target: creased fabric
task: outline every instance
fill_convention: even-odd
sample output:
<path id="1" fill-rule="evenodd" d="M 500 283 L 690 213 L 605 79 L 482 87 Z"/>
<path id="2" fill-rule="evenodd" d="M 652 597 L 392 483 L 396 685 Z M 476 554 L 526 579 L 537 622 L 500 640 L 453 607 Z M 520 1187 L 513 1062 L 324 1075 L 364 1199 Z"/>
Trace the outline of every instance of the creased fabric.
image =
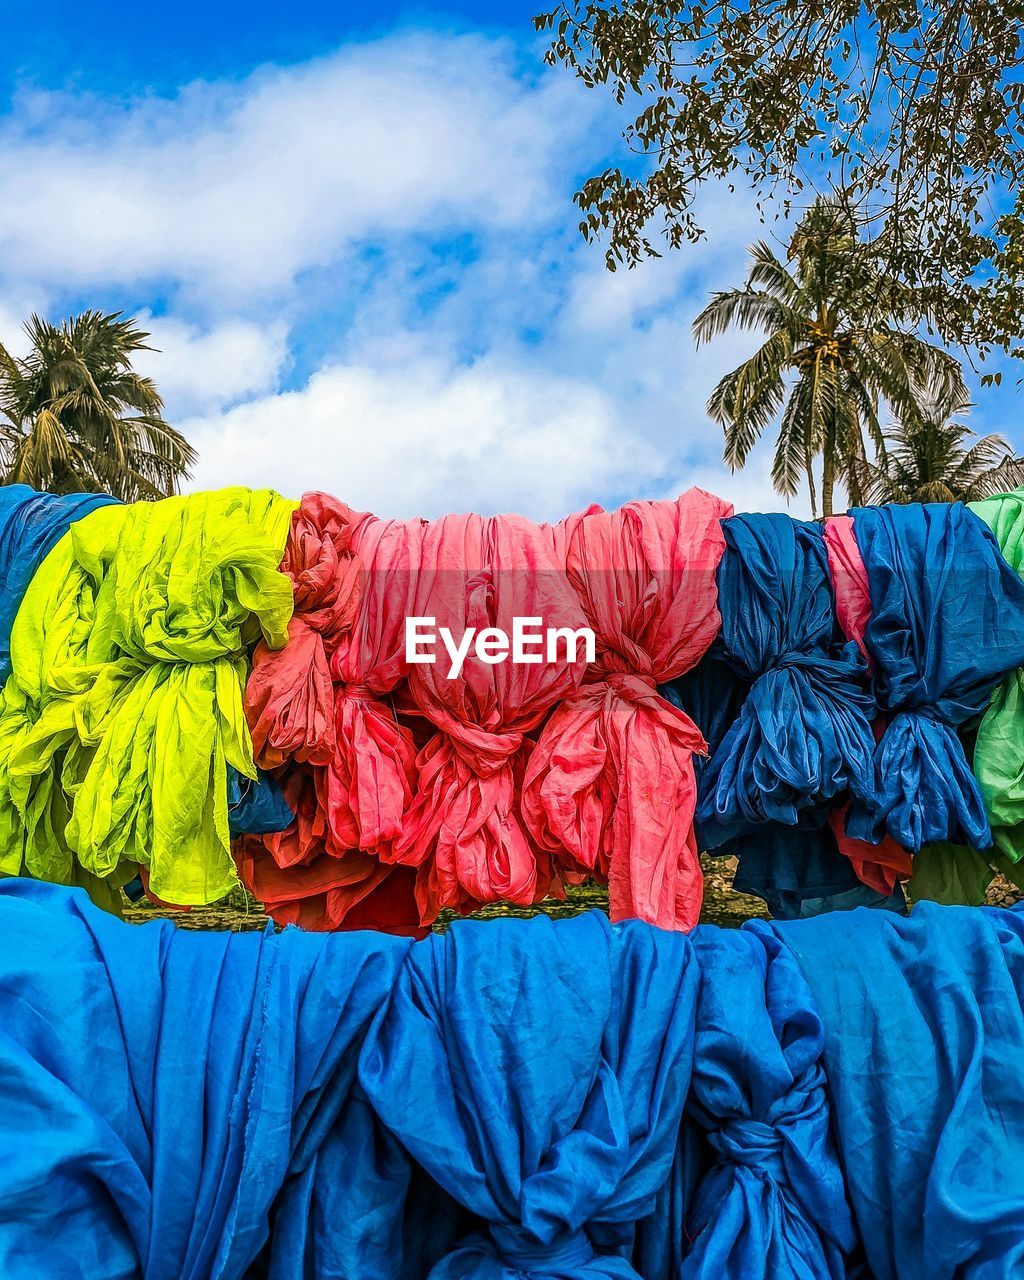
<path id="1" fill-rule="evenodd" d="M 558 705 L 542 729 L 525 773 L 522 801 L 524 819 L 537 845 L 550 851 L 568 875 L 607 877 L 612 918 L 637 917 L 668 928 L 692 928 L 699 915 L 702 885 L 692 823 L 696 800 L 693 755 L 705 751 L 705 742 L 691 718 L 657 693 L 657 687 L 696 665 L 718 633 L 719 620 L 715 574 L 724 549 L 721 520 L 732 508 L 702 491 L 693 488 L 673 503 L 632 502 L 613 512 L 590 513 L 571 534 L 566 555 L 567 571 L 596 637 L 596 661 L 581 689 Z"/>
<path id="2" fill-rule="evenodd" d="M 696 1191 L 687 1227 L 693 1242 L 679 1272 L 680 1280 L 716 1280 L 723 1276 L 845 1280 L 848 1260 L 857 1247 L 857 1235 L 845 1194 L 843 1174 L 830 1128 L 830 1107 L 823 1064 L 824 1030 L 794 957 L 771 933 L 752 925 L 737 931 L 702 929 L 694 933 L 694 951 L 706 980 L 702 984 L 696 1024 L 695 1063 L 689 1103 L 690 1113 L 707 1135 L 713 1162 Z"/>
<path id="3" fill-rule="evenodd" d="M 500 947 L 492 924 L 464 923 L 417 946 L 403 969 L 394 997 L 368 1039 L 360 1062 L 360 1081 L 382 1121 L 445 1191 L 482 1219 L 487 1228 L 466 1238 L 430 1271 L 431 1280 L 580 1280 L 600 1276 L 637 1280 L 627 1257 L 635 1222 L 650 1212 L 672 1161 L 689 1079 L 697 974 L 686 937 L 650 930 L 637 921 L 613 927 L 597 912 L 556 924 L 546 919 L 501 922 Z M 642 983 L 643 1000 L 630 996 Z"/>
<path id="4" fill-rule="evenodd" d="M 823 529 L 839 625 L 846 639 L 855 642 L 871 670 L 874 664 L 864 639 L 871 614 L 870 588 L 866 568 L 856 540 L 852 517 L 844 515 L 825 520 Z M 852 837 L 847 830 L 846 821 L 849 811 L 848 803 L 832 811 L 829 820 L 838 850 L 849 859 L 858 879 L 883 896 L 894 894 L 899 883 L 911 877 L 911 856 L 887 833 L 872 841 Z M 884 716 L 878 716 L 873 725 L 876 743 L 882 734 L 886 723 Z"/>
<path id="5" fill-rule="evenodd" d="M 548 855 L 535 847 L 519 817 L 519 794 L 532 743 L 527 737 L 557 702 L 575 693 L 588 666 L 583 643 L 553 661 L 488 663 L 471 649 L 457 679 L 449 678 L 449 658 L 442 651 L 435 662 L 413 664 L 408 675 L 408 696 L 417 709 L 437 730 L 418 754 L 416 790 L 391 856 L 399 863 L 420 868 L 416 889 L 422 922 L 430 923 L 444 907 L 466 909 L 498 899 L 527 904 L 544 898 L 557 884 Z M 422 565 L 412 603 L 417 616 L 434 618 L 438 632 L 446 627 L 457 645 L 469 631 L 497 628 L 512 637 L 515 619 L 533 618 L 532 631 L 542 635 L 556 627 L 576 634 L 588 621 L 566 574 L 564 556 L 559 555 L 557 531 L 516 516 L 446 516 L 428 526 L 422 542 Z"/>
<path id="6" fill-rule="evenodd" d="M 863 794 L 871 790 L 873 700 L 864 685 L 865 665 L 855 646 L 838 640 L 825 546 L 818 526 L 777 515 L 741 515 L 724 523 L 727 550 L 718 573 L 723 650 L 726 661 L 751 687 L 737 717 L 724 736 L 705 772 L 705 796 L 699 812 L 703 832 L 713 848 L 734 836 L 768 821 L 795 827 L 809 810 L 820 809 L 847 791 Z"/>
<path id="7" fill-rule="evenodd" d="M 278 570 L 292 505 L 269 491 L 227 490 L 148 503 L 103 507 L 75 524 L 42 563 L 26 593 L 12 633 L 13 672 L 4 689 L 0 734 L 0 868 L 63 883 L 76 883 L 78 871 L 115 884 L 133 876 L 133 862 L 146 867 L 153 892 L 163 900 L 187 905 L 215 900 L 237 882 L 229 847 L 228 766 L 256 778 L 242 702 L 249 650 L 261 633 L 272 643 L 283 644 L 292 606 L 290 583 Z"/>
<path id="8" fill-rule="evenodd" d="M 0 887 L 3 961 L 0 965 L 0 1132 L 6 1153 L 0 1178 L 0 1271 L 7 1280 L 65 1280 L 85 1276 L 114 1280 L 200 1280 L 248 1276 L 260 1257 L 283 1260 L 263 1270 L 277 1279 L 349 1275 L 365 1280 L 396 1280 L 403 1275 L 401 1242 L 403 1191 L 410 1179 L 410 1163 L 351 1096 L 361 1038 L 388 996 L 409 943 L 384 937 L 180 932 L 164 921 L 133 928 L 99 914 L 78 895 L 48 886 L 11 882 Z M 356 1153 L 362 1156 L 351 1202 L 346 1189 Z"/>
<path id="9" fill-rule="evenodd" d="M 1024 1095 L 1019 1084 L 1024 1056 L 1024 914 L 919 904 L 907 920 L 888 913 L 854 912 L 805 922 L 769 926 L 798 960 L 824 1026 L 824 1063 L 832 1099 L 833 1121 L 847 1189 L 872 1276 L 884 1280 L 1009 1280 L 1024 1268 Z"/>
<path id="10" fill-rule="evenodd" d="M 1015 863 L 1024 856 L 1024 698 L 1024 671 L 1019 668 L 1009 674 L 995 690 L 977 729 L 973 765 L 985 806 L 996 848 Z M 967 505 L 990 528 L 1005 561 L 1019 575 L 1024 574 L 1024 489 Z"/>
<path id="11" fill-rule="evenodd" d="M 846 828 L 856 838 L 877 842 L 886 832 L 911 853 L 936 840 L 987 848 L 992 840 L 982 796 L 957 734 L 958 726 L 983 712 L 997 683 L 1024 662 L 1024 584 L 1003 559 L 987 525 L 962 505 L 915 504 L 854 510 L 854 532 L 867 571 L 872 611 L 863 638 L 874 663 L 874 687 L 887 723 L 875 752 L 876 789 L 871 796 L 855 795 Z"/>
<path id="12" fill-rule="evenodd" d="M 116 499 L 106 494 L 82 493 L 60 495 L 38 492 L 25 485 L 0 486 L 0 685 L 10 674 L 10 635 L 18 608 L 32 578 L 44 558 L 74 523 L 98 508 L 115 503 Z"/>

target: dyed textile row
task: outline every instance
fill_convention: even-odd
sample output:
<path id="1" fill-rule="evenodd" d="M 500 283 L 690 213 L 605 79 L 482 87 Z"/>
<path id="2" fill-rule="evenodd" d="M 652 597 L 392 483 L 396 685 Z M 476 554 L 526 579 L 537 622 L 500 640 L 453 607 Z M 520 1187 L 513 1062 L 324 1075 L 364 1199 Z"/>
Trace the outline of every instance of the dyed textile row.
<path id="1" fill-rule="evenodd" d="M 16 489 L 0 491 L 0 661 L 10 638 L 11 670 L 0 697 L 0 872 L 84 885 L 100 900 L 140 873 L 153 896 L 182 906 L 214 900 L 240 878 L 278 920 L 320 929 L 371 927 L 418 934 L 446 907 L 464 911 L 499 899 L 527 905 L 591 877 L 608 883 L 612 916 L 689 929 L 700 912 L 699 848 L 738 857 L 737 887 L 760 894 L 781 918 L 843 904 L 903 908 L 902 883 L 912 874 L 914 895 L 980 901 L 995 866 L 1011 871 L 1024 850 L 1024 734 L 1020 708 L 1024 637 L 1024 493 L 975 504 L 866 508 L 818 525 L 779 515 L 742 515 L 698 489 L 672 502 L 633 502 L 612 513 L 594 508 L 549 526 L 514 517 L 448 516 L 436 521 L 379 519 L 318 493 L 292 504 L 271 493 L 237 489 L 126 507 L 94 496 L 50 497 Z M 455 636 L 536 616 L 548 627 L 594 630 L 596 654 L 551 664 L 489 663 L 471 653 L 455 680 L 444 664 L 411 664 L 406 653 L 406 619 L 427 615 Z"/>
<path id="2" fill-rule="evenodd" d="M 0 886 L 0 1272 L 6 1280 L 291 1278 L 381 1280 L 836 1280 L 857 1276 L 894 1280 L 1011 1277 L 1024 1265 L 1024 1007 L 1024 913 L 919 905 L 908 919 L 887 912 L 834 913 L 816 920 L 670 934 L 635 921 L 613 927 L 599 912 L 567 920 L 463 922 L 422 942 L 369 934 L 197 934 L 162 922 L 130 927 L 97 910 L 81 892 L 24 882 Z"/>

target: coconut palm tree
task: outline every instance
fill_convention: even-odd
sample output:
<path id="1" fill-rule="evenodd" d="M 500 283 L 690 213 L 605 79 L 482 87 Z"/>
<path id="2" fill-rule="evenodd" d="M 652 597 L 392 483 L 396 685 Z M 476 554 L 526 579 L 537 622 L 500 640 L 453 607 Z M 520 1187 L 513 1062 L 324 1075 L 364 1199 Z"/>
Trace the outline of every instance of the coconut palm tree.
<path id="1" fill-rule="evenodd" d="M 965 397 L 942 393 L 931 387 L 920 395 L 917 405 L 901 417 L 884 434 L 884 444 L 876 463 L 867 468 L 865 496 L 869 502 L 936 502 L 973 501 L 1024 485 L 1024 462 L 1004 437 L 994 434 L 979 438 L 962 419 L 971 407 Z"/>
<path id="2" fill-rule="evenodd" d="M 141 376 L 132 367 L 133 354 L 147 347 L 148 334 L 139 329 L 133 320 L 89 310 L 56 326 L 34 315 L 24 327 L 32 345 L 26 357 L 16 359 L 0 344 L 0 473 L 5 483 L 24 483 L 53 492 L 106 491 L 124 500 L 154 499 L 174 492 L 196 456 L 184 437 L 162 418 L 163 403 L 151 379 Z"/>
<path id="3" fill-rule="evenodd" d="M 750 247 L 751 269 L 744 288 L 716 293 L 692 325 L 698 346 L 732 327 L 761 331 L 767 337 L 756 353 L 722 379 L 707 402 L 708 413 L 725 429 L 724 459 L 733 470 L 741 468 L 759 437 L 776 421 L 780 422 L 771 474 L 776 491 L 791 498 L 806 476 L 813 513 L 817 514 L 813 464 L 820 456 L 822 514 L 832 514 L 835 483 L 843 481 L 852 503 L 861 501 L 866 459 L 865 433 L 878 448 L 882 443 L 878 415 L 881 399 L 901 414 L 913 404 L 913 386 L 927 385 L 962 394 L 964 386 L 958 361 L 914 332 L 928 316 L 911 289 L 879 272 L 849 210 L 839 201 L 819 198 L 801 221 L 789 245 L 784 264 L 764 241 Z"/>

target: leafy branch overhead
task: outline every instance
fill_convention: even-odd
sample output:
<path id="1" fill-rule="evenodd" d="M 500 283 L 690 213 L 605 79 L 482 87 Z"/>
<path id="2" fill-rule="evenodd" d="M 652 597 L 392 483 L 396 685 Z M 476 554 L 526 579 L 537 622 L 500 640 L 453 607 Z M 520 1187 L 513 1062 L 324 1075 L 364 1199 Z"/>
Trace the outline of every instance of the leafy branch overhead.
<path id="1" fill-rule="evenodd" d="M 34 315 L 25 327 L 31 346 L 25 358 L 15 358 L 0 344 L 0 477 L 3 483 L 24 483 L 50 492 L 103 491 L 127 501 L 158 498 L 174 492 L 197 455 L 188 443 L 162 416 L 163 403 L 152 381 L 132 369 L 132 355 L 147 348 L 148 334 L 118 314 L 87 311 L 56 326 Z"/>
<path id="2" fill-rule="evenodd" d="M 915 3 L 903 0 L 748 0 L 738 5 L 709 0 L 673 4 L 651 0 L 569 0 L 533 21 L 552 37 L 547 61 L 565 65 L 589 86 L 608 85 L 619 104 L 634 103 L 624 137 L 644 159 L 635 172 L 613 167 L 586 180 L 577 196 L 587 238 L 606 236 L 608 265 L 632 264 L 666 244 L 677 247 L 704 235 L 693 204 L 700 184 L 714 179 L 750 183 L 763 211 L 770 196 L 782 207 L 809 205 L 808 192 L 836 193 L 853 213 L 888 274 L 921 293 L 941 340 L 985 354 L 995 347 L 1019 356 L 1024 323 L 1024 95 L 1024 0 L 958 0 Z"/>

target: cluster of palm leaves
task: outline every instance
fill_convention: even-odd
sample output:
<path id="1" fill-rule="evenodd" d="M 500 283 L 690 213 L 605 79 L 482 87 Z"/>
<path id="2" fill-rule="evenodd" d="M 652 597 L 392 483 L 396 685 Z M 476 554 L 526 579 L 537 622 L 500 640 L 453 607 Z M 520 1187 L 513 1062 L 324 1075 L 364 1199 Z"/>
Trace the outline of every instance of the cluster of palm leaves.
<path id="1" fill-rule="evenodd" d="M 879 257 L 859 237 L 856 219 L 843 202 L 821 198 L 811 207 L 794 234 L 784 263 L 764 241 L 751 247 L 751 268 L 744 288 L 716 293 L 692 326 L 698 345 L 733 327 L 761 332 L 765 339 L 755 354 L 721 380 L 708 402 L 708 412 L 725 429 L 725 461 L 734 469 L 742 468 L 760 435 L 779 422 L 771 478 L 777 492 L 792 498 L 806 479 L 813 514 L 832 515 L 837 484 L 842 486 L 850 503 L 971 500 L 1024 483 L 1024 463 L 1000 435 L 978 439 L 962 419 L 970 404 L 959 360 L 920 335 L 930 320 L 926 298 L 878 268 Z M 895 420 L 884 428 L 879 418 L 884 404 Z"/>
<path id="2" fill-rule="evenodd" d="M 163 403 L 152 381 L 132 369 L 132 357 L 146 347 L 149 335 L 121 315 L 89 310 L 56 326 L 34 315 L 24 327 L 31 344 L 27 355 L 15 358 L 0 344 L 0 477 L 4 483 L 24 483 L 49 492 L 104 491 L 126 501 L 154 499 L 173 493 L 197 455 L 187 442 L 162 416 Z"/>

